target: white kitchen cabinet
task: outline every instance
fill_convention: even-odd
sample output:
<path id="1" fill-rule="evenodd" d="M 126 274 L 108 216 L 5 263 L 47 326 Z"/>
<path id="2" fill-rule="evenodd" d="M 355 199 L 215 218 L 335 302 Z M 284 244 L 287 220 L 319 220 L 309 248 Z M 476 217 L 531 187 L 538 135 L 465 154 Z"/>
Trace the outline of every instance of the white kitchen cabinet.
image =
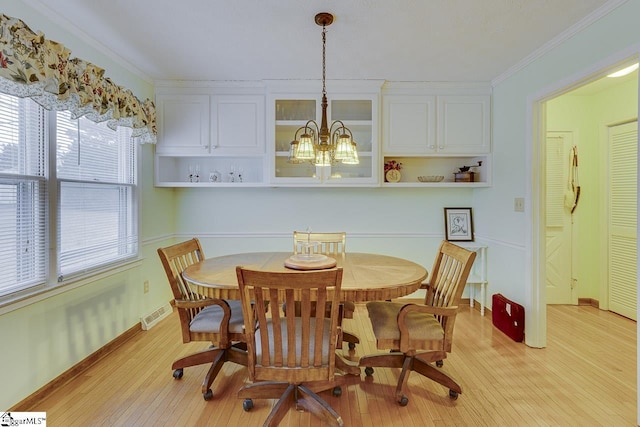
<path id="1" fill-rule="evenodd" d="M 265 149 L 265 103 L 263 95 L 215 95 L 211 95 L 211 111 L 212 115 L 211 126 L 211 156 L 263 156 Z"/>
<path id="2" fill-rule="evenodd" d="M 295 138 L 296 130 L 305 125 L 308 120 L 314 120 L 320 125 L 322 111 L 320 85 L 279 84 L 267 94 L 267 150 L 269 178 L 271 184 L 282 186 L 373 186 L 378 185 L 379 156 L 378 125 L 380 82 L 366 82 L 366 89 L 358 93 L 357 88 L 361 85 L 350 82 L 350 87 L 330 82 L 326 86 L 347 88 L 351 90 L 336 90 L 328 93 L 328 106 L 327 111 L 328 127 L 335 120 L 341 120 L 351 131 L 358 150 L 360 165 L 347 165 L 339 163 L 330 167 L 316 167 L 307 162 L 295 164 L 288 162 L 290 142 Z"/>
<path id="3" fill-rule="evenodd" d="M 388 85 L 383 92 L 382 103 L 383 158 L 381 164 L 393 160 L 402 163 L 401 176 L 398 182 L 385 183 L 384 168 L 381 173 L 382 186 L 421 187 L 485 187 L 491 185 L 491 167 L 492 161 L 490 137 L 491 116 L 490 103 L 490 88 L 480 86 L 459 87 L 454 85 L 404 84 L 397 83 Z M 474 182 L 455 182 L 455 174 L 462 166 L 471 166 L 474 173 Z M 440 182 L 421 182 L 418 177 L 443 176 Z"/>
<path id="4" fill-rule="evenodd" d="M 443 95 L 437 97 L 437 141 L 435 149 L 440 154 L 476 154 L 489 153 L 491 149 L 490 140 L 491 136 L 490 129 L 491 124 L 490 113 L 490 97 L 483 95 Z"/>
<path id="5" fill-rule="evenodd" d="M 229 87 L 219 84 L 211 85 L 205 84 L 199 85 L 195 82 L 181 86 L 161 85 L 157 90 L 156 99 L 158 111 L 159 142 L 156 146 L 155 165 L 155 185 L 169 187 L 210 186 L 263 186 L 265 181 L 264 167 L 265 155 L 265 99 L 263 87 Z"/>
<path id="6" fill-rule="evenodd" d="M 383 151 L 385 155 L 424 155 L 437 154 L 446 155 L 457 154 L 482 154 L 490 152 L 490 95 L 384 95 L 383 100 Z"/>
<path id="7" fill-rule="evenodd" d="M 383 97 L 383 121 L 382 126 L 384 134 L 383 141 L 383 152 L 387 155 L 424 155 L 435 152 L 436 136 L 436 97 L 429 95 L 389 95 Z"/>
<path id="8" fill-rule="evenodd" d="M 184 156 L 197 155 L 208 155 L 210 147 L 210 96 L 205 94 L 170 94 L 156 94 L 157 121 L 159 138 L 156 147 L 156 153 L 166 155 Z"/>

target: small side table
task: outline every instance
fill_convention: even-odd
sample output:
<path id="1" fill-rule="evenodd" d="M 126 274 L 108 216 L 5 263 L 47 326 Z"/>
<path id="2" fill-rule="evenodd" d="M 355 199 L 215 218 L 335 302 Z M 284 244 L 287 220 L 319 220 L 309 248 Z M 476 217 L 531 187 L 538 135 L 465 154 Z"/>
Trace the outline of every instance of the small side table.
<path id="1" fill-rule="evenodd" d="M 487 274 L 487 246 L 466 244 L 458 244 L 462 247 L 476 252 L 477 256 L 467 281 L 467 285 L 470 285 L 470 305 L 473 309 L 475 305 L 476 294 L 478 284 L 480 288 L 480 295 L 479 299 L 480 305 L 480 312 L 483 317 L 485 313 L 486 296 Z"/>

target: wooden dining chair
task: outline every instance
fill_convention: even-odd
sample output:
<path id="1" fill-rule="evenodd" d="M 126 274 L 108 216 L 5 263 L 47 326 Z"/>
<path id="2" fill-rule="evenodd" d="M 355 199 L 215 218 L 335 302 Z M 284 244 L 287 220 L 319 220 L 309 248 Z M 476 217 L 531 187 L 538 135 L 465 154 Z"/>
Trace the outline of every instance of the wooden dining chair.
<path id="1" fill-rule="evenodd" d="M 239 398 L 244 398 L 243 409 L 248 412 L 253 406 L 253 399 L 278 399 L 265 422 L 264 426 L 276 426 L 283 418 L 292 405 L 305 409 L 330 425 L 343 426 L 342 417 L 316 393 L 332 388 L 335 397 L 341 394 L 340 377 L 335 375 L 336 358 L 343 357 L 335 352 L 339 333 L 338 326 L 339 298 L 343 273 L 342 268 L 324 270 L 289 272 L 275 272 L 252 270 L 237 266 L 236 271 L 245 320 L 245 328 L 247 337 L 249 378 L 253 383 L 245 385 L 238 393 Z M 328 315 L 324 310 L 313 310 L 312 301 L 321 306 L 331 305 Z M 291 307 L 300 302 L 301 316 L 296 315 L 295 310 L 285 310 L 283 306 Z"/>
<path id="2" fill-rule="evenodd" d="M 210 348 L 175 360 L 172 365 L 174 379 L 182 379 L 184 367 L 210 363 L 211 366 L 202 383 L 202 392 L 205 400 L 210 400 L 213 396 L 211 385 L 225 361 L 230 361 L 247 366 L 247 359 L 242 310 L 240 301 L 216 299 L 199 295 L 192 290 L 182 277 L 182 272 L 189 266 L 204 259 L 204 254 L 199 239 L 195 238 L 157 250 L 168 279 L 174 298 L 172 302 L 178 312 L 183 342 L 204 341 L 212 343 Z"/>
<path id="3" fill-rule="evenodd" d="M 406 304 L 394 302 L 379 301 L 366 303 L 378 349 L 392 349 L 391 353 L 378 354 L 363 356 L 359 362 L 359 366 L 365 366 L 365 373 L 368 377 L 374 373 L 373 367 L 402 368 L 395 392 L 396 401 L 402 406 L 407 405 L 408 399 L 404 393 L 411 371 L 416 372 L 441 384 L 449 389 L 449 396 L 455 400 L 462 391 L 460 385 L 437 365 L 451 352 L 455 320 L 464 286 L 476 256 L 475 252 L 462 248 L 447 241 L 442 241 L 426 286 L 426 296 L 423 304 Z"/>
<path id="4" fill-rule="evenodd" d="M 327 255 L 339 255 L 345 252 L 346 246 L 346 232 L 311 232 L 293 231 L 294 250 L 294 254 L 302 253 L 306 244 L 310 242 L 315 242 L 318 244 L 310 247 L 312 253 L 319 253 Z"/>
<path id="5" fill-rule="evenodd" d="M 345 253 L 346 249 L 346 232 L 311 232 L 293 231 L 294 250 L 294 254 L 302 253 L 309 242 L 314 242 L 318 244 L 309 246 L 310 253 L 318 253 L 334 257 Z M 351 301 L 342 301 L 340 319 L 340 326 L 342 326 L 342 318 L 352 319 L 355 311 L 355 303 Z M 356 335 L 342 329 L 342 341 L 347 342 L 349 349 L 353 350 L 360 341 Z"/>

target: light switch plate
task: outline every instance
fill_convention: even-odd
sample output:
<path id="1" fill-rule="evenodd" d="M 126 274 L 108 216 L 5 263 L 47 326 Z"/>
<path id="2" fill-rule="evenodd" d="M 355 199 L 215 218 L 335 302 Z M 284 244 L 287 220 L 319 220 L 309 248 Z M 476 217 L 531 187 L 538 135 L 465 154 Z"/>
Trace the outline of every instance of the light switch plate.
<path id="1" fill-rule="evenodd" d="M 517 212 L 524 212 L 524 198 L 515 198 L 514 201 L 514 211 Z"/>

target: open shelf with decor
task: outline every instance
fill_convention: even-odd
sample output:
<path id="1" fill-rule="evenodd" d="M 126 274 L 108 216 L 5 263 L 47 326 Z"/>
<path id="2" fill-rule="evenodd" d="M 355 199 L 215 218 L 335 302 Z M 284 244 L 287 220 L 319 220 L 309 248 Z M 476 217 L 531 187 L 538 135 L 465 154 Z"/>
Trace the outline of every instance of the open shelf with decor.
<path id="1" fill-rule="evenodd" d="M 384 156 L 384 164 L 394 162 L 401 165 L 398 174 L 392 174 L 390 181 L 398 180 L 394 182 L 388 182 L 385 178 L 386 174 L 383 169 L 383 186 L 396 187 L 487 187 L 491 185 L 491 155 L 482 155 L 480 156 L 432 156 L 418 157 Z M 460 168 L 471 167 L 468 171 L 474 174 L 460 175 Z M 460 181 L 469 178 L 473 175 L 473 181 Z M 419 177 L 425 177 L 425 182 L 420 181 Z M 458 182 L 455 181 L 458 174 Z"/>
<path id="2" fill-rule="evenodd" d="M 249 187 L 264 186 L 264 180 L 263 157 L 227 157 L 193 156 L 184 157 L 155 155 L 155 185 L 159 187 L 222 187 L 229 186 L 238 187 L 242 186 Z"/>

